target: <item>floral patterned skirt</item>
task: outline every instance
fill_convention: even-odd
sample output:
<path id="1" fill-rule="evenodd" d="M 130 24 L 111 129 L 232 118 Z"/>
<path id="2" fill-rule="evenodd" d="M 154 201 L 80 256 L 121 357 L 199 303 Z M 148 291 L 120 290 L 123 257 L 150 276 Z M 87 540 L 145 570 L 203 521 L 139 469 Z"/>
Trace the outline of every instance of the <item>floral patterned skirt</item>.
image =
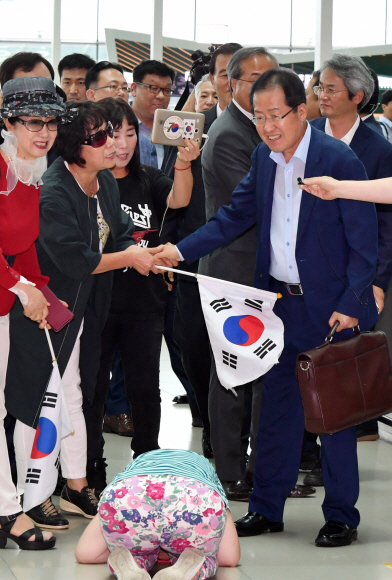
<path id="1" fill-rule="evenodd" d="M 200 580 L 211 577 L 216 573 L 218 566 L 216 557 L 227 518 L 225 505 L 218 493 L 205 484 L 186 478 L 174 475 L 140 475 L 127 478 L 107 487 L 101 497 L 99 505 L 99 514 L 102 531 L 110 551 L 120 547 L 127 547 L 138 564 L 149 572 L 156 562 L 160 548 L 168 552 L 172 565 L 186 547 L 194 547 L 205 553 L 205 562 L 199 576 Z"/>

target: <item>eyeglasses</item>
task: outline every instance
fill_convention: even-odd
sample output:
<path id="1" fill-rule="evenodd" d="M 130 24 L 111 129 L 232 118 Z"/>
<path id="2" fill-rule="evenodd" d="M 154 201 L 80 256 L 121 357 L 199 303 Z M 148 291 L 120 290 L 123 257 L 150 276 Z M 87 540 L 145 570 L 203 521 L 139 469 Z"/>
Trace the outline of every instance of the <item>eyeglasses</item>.
<path id="1" fill-rule="evenodd" d="M 107 124 L 107 128 L 98 131 L 89 136 L 82 144 L 88 145 L 94 148 L 99 148 L 106 144 L 108 137 L 113 138 L 113 127 L 109 121 Z"/>
<path id="2" fill-rule="evenodd" d="M 333 89 L 326 89 L 320 86 L 316 86 L 312 88 L 316 96 L 320 96 L 323 93 L 328 96 L 333 97 L 338 93 L 344 92 L 348 92 L 348 89 L 337 91 Z"/>
<path id="3" fill-rule="evenodd" d="M 131 89 L 127 86 L 122 86 L 111 84 L 113 85 L 107 85 L 100 87 L 93 88 L 94 91 L 106 88 L 109 88 L 111 91 L 116 92 L 123 92 L 130 93 L 131 91 Z"/>
<path id="4" fill-rule="evenodd" d="M 58 126 L 56 119 L 52 119 L 46 122 L 38 119 L 34 119 L 27 121 L 25 121 L 17 117 L 16 116 L 16 121 L 25 126 L 28 131 L 33 132 L 39 132 L 46 125 L 49 131 L 57 131 Z"/>
<path id="5" fill-rule="evenodd" d="M 174 91 L 170 88 L 164 88 L 154 85 L 150 85 L 140 82 L 136 82 L 134 83 L 148 88 L 151 93 L 157 95 L 162 91 L 163 95 L 166 96 L 170 96 L 172 95 Z"/>
<path id="6" fill-rule="evenodd" d="M 267 121 L 268 121 L 272 123 L 278 123 L 282 121 L 287 115 L 299 106 L 300 105 L 296 105 L 285 114 L 283 115 L 272 115 L 268 117 L 258 116 L 253 116 L 253 122 L 256 126 L 259 125 L 264 125 L 264 127 Z"/>

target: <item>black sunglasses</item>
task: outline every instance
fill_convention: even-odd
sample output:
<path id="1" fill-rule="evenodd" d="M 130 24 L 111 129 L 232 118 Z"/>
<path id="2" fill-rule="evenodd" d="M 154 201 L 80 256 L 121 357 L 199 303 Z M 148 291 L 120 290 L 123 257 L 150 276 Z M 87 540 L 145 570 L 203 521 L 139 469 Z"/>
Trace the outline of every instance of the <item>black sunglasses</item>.
<path id="1" fill-rule="evenodd" d="M 94 148 L 99 148 L 106 144 L 108 137 L 113 138 L 113 127 L 109 121 L 107 124 L 107 128 L 98 131 L 89 136 L 82 144 L 88 145 Z"/>

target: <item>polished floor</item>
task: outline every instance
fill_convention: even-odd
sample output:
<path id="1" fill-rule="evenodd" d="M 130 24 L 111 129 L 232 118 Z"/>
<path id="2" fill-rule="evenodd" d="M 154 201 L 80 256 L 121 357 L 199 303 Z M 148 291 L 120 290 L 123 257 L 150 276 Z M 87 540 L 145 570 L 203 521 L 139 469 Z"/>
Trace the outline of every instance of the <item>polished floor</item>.
<path id="1" fill-rule="evenodd" d="M 362 515 L 358 541 L 349 547 L 333 549 L 315 548 L 313 542 L 323 522 L 320 507 L 323 497 L 323 489 L 319 489 L 313 498 L 288 500 L 285 515 L 285 533 L 241 539 L 242 556 L 239 567 L 232 569 L 221 568 L 215 578 L 223 580 L 392 580 L 392 436 L 383 430 L 381 439 L 376 442 L 360 443 L 358 447 L 361 485 L 361 493 L 358 505 Z M 74 556 L 75 545 L 88 520 L 75 516 L 70 516 L 70 529 L 57 533 L 57 548 L 47 552 L 22 552 L 11 541 L 5 550 L 0 550 L 0 580 L 114 580 L 106 565 L 88 566 L 77 565 Z M 162 356 L 161 384 L 162 388 L 162 423 L 160 445 L 167 448 L 182 448 L 200 452 L 201 429 L 191 428 L 191 418 L 188 406 L 176 406 L 171 403 L 173 395 L 181 393 L 182 389 L 169 366 L 167 354 L 165 349 Z M 113 476 L 129 462 L 130 456 L 129 440 L 115 435 L 106 435 L 106 454 L 109 465 L 109 477 Z M 231 506 L 234 519 L 244 515 L 247 505 L 233 501 Z"/>

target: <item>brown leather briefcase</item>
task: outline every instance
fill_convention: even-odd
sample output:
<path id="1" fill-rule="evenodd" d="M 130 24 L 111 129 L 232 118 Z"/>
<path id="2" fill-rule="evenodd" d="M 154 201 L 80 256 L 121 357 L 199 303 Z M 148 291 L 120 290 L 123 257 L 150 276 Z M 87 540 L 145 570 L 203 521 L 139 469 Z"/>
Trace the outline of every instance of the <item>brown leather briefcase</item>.
<path id="1" fill-rule="evenodd" d="M 392 379 L 391 364 L 386 336 L 382 331 L 360 333 L 358 326 L 354 331 L 355 337 L 330 344 L 338 326 L 337 322 L 327 337 L 325 343 L 311 350 L 301 353 L 297 359 L 296 373 L 300 388 L 305 415 L 305 426 L 308 431 L 319 434 L 331 434 L 372 419 L 377 418 L 392 411 Z"/>

